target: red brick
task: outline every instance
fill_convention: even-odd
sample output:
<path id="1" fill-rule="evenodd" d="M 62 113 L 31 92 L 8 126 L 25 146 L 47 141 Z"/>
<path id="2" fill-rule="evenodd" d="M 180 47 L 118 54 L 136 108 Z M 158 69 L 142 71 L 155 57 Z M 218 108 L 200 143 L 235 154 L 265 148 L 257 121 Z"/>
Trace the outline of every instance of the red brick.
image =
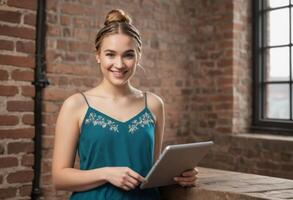
<path id="1" fill-rule="evenodd" d="M 87 10 L 79 4 L 64 2 L 66 3 L 60 3 L 59 6 L 60 4 L 61 13 L 72 15 L 82 15 L 87 12 Z"/>
<path id="2" fill-rule="evenodd" d="M 32 170 L 20 170 L 22 171 L 13 172 L 15 173 L 10 173 L 7 177 L 7 182 L 10 183 L 23 183 L 32 181 L 33 177 L 33 175 L 34 175 Z"/>
<path id="3" fill-rule="evenodd" d="M 58 0 L 49 0 L 51 1 L 46 1 L 46 10 L 53 11 L 57 11 L 57 8 L 59 4 L 58 5 Z"/>
<path id="4" fill-rule="evenodd" d="M 42 107 L 43 111 L 47 113 L 54 113 L 59 111 L 59 105 L 58 107 L 55 103 L 49 102 L 45 102 Z"/>
<path id="5" fill-rule="evenodd" d="M 29 125 L 33 125 L 34 123 L 34 115 L 32 114 L 24 114 L 22 118 L 22 122 L 25 124 Z"/>
<path id="6" fill-rule="evenodd" d="M 80 0 L 80 2 L 87 4 L 92 4 L 93 2 L 93 0 Z"/>
<path id="7" fill-rule="evenodd" d="M 5 70 L 1 70 L 0 68 L 0 80 L 8 80 L 8 72 Z"/>
<path id="8" fill-rule="evenodd" d="M 15 188 L 9 187 L 11 188 L 0 188 L 0 199 L 6 199 L 14 197 L 16 197 L 17 189 Z"/>
<path id="9" fill-rule="evenodd" d="M 18 128 L 14 129 L 0 129 L 0 139 L 12 139 L 29 138 L 33 138 L 34 136 L 34 128 Z"/>
<path id="10" fill-rule="evenodd" d="M 0 154 L 4 154 L 5 150 L 4 148 L 4 144 L 1 144 L 0 142 Z"/>
<path id="11" fill-rule="evenodd" d="M 63 25 L 67 26 L 71 24 L 71 18 L 70 17 L 65 15 L 61 15 L 60 17 L 60 21 L 61 25 Z"/>
<path id="12" fill-rule="evenodd" d="M 70 41 L 69 43 L 68 41 L 68 48 L 71 49 L 72 52 L 76 51 L 83 52 L 90 52 L 91 48 L 91 45 L 88 44 L 83 42 L 74 41 Z"/>
<path id="13" fill-rule="evenodd" d="M 34 62 L 35 58 L 32 56 L 21 56 L 5 55 L 1 54 L 3 55 L 0 55 L 0 64 L 5 65 L 11 65 L 21 67 L 29 68 L 33 68 L 35 67 L 35 63 Z"/>
<path id="14" fill-rule="evenodd" d="M 215 111 L 222 110 L 232 110 L 233 108 L 233 104 L 231 103 L 219 103 L 221 104 L 216 104 L 215 107 Z"/>
<path id="15" fill-rule="evenodd" d="M 42 163 L 42 167 L 41 165 L 42 171 L 46 172 L 51 170 L 52 168 L 52 162 L 47 160 L 44 160 Z"/>
<path id="16" fill-rule="evenodd" d="M 13 11 L 8 11 L 0 10 L 0 21 L 2 21 L 14 23 L 20 23 L 21 13 Z"/>
<path id="17" fill-rule="evenodd" d="M 90 20 L 87 18 L 85 18 L 77 17 L 73 19 L 73 26 L 79 28 L 86 28 L 90 27 Z"/>
<path id="18" fill-rule="evenodd" d="M 56 123 L 57 119 L 57 115 L 48 114 L 44 114 L 42 115 L 43 121 L 44 123 L 50 125 L 52 125 Z"/>
<path id="19" fill-rule="evenodd" d="M 43 96 L 44 100 L 52 100 L 54 101 L 59 100 L 63 100 L 72 94 L 73 94 L 74 90 L 71 90 L 67 88 L 48 88 L 44 91 L 43 95 L 45 96 Z"/>
<path id="20" fill-rule="evenodd" d="M 211 99 L 211 101 L 220 102 L 228 102 L 226 101 L 231 102 L 233 101 L 233 96 L 230 94 L 226 95 L 220 94 L 221 95 L 213 96 L 209 99 Z"/>
<path id="21" fill-rule="evenodd" d="M 216 83 L 220 86 L 227 85 L 232 85 L 233 83 L 233 77 L 225 76 L 227 77 L 218 77 L 216 81 L 218 82 Z"/>
<path id="22" fill-rule="evenodd" d="M 233 64 L 233 59 L 225 59 L 221 60 L 218 64 L 219 64 L 219 67 L 223 67 L 232 66 Z"/>
<path id="23" fill-rule="evenodd" d="M 34 54 L 35 52 L 35 43 L 33 42 L 21 41 L 17 41 L 16 44 L 16 51 L 25 53 Z"/>
<path id="24" fill-rule="evenodd" d="M 45 149 L 49 149 L 53 148 L 54 144 L 54 138 L 52 137 L 43 137 L 43 148 Z"/>
<path id="25" fill-rule="evenodd" d="M 46 15 L 47 19 L 47 23 L 53 24 L 57 24 L 58 20 L 58 15 L 57 15 L 54 13 L 47 13 L 47 17 Z"/>
<path id="26" fill-rule="evenodd" d="M 0 167 L 1 169 L 5 168 L 14 167 L 18 166 L 18 161 L 16 157 L 0 157 Z"/>
<path id="27" fill-rule="evenodd" d="M 57 48 L 63 50 L 67 50 L 67 42 L 63 40 L 57 40 Z"/>
<path id="28" fill-rule="evenodd" d="M 34 97 L 35 95 L 35 87 L 31 86 L 22 86 L 21 89 L 21 94 L 24 96 L 30 97 Z"/>
<path id="29" fill-rule="evenodd" d="M 8 115 L 0 115 L 0 125 L 6 126 L 10 126 L 17 125 L 19 122 L 19 118 L 18 116 Z"/>
<path id="30" fill-rule="evenodd" d="M 4 50 L 8 50 L 12 51 L 14 49 L 14 45 L 12 41 L 4 40 L 0 40 L 0 49 Z"/>
<path id="31" fill-rule="evenodd" d="M 217 127 L 216 130 L 217 132 L 226 134 L 230 134 L 231 132 L 231 127 Z"/>
<path id="32" fill-rule="evenodd" d="M 78 28 L 74 29 L 73 33 L 75 38 L 79 40 L 86 41 L 87 43 L 90 37 L 90 31 L 89 31 L 85 29 L 81 29 L 83 28 L 77 29 Z"/>
<path id="33" fill-rule="evenodd" d="M 7 104 L 7 110 L 10 111 L 19 111 L 17 112 L 25 111 L 29 111 L 33 112 L 34 108 L 34 102 L 33 100 L 29 101 L 22 101 L 18 100 L 20 101 L 8 101 Z"/>
<path id="34" fill-rule="evenodd" d="M 37 0 L 27 0 L 23 1 L 15 0 L 8 0 L 7 5 L 19 8 L 23 8 L 27 9 L 36 10 L 37 8 Z"/>
<path id="35" fill-rule="evenodd" d="M 53 155 L 53 150 L 51 149 L 47 149 L 43 151 L 43 158 L 46 159 L 51 159 Z M 78 159 L 78 156 L 77 157 Z"/>
<path id="36" fill-rule="evenodd" d="M 27 13 L 24 17 L 24 24 L 31 25 L 31 26 L 35 26 L 36 24 L 36 14 L 34 13 Z"/>
<path id="37" fill-rule="evenodd" d="M 33 142 L 10 142 L 9 144 L 8 142 L 7 149 L 9 154 L 15 154 L 24 152 L 25 153 L 29 153 L 33 152 L 33 148 L 34 146 Z"/>
<path id="38" fill-rule="evenodd" d="M 20 196 L 30 196 L 32 191 L 32 185 L 24 185 L 19 188 L 19 192 Z"/>
<path id="39" fill-rule="evenodd" d="M 14 70 L 11 75 L 12 79 L 18 81 L 33 81 L 34 79 L 34 71 L 20 70 Z"/>
<path id="40" fill-rule="evenodd" d="M 3 35 L 11 37 L 17 37 L 25 39 L 30 39 L 34 40 L 35 38 L 35 30 L 31 28 L 23 27 L 13 27 L 5 25 L 1 25 L 0 23 L 0 35 Z"/>
<path id="41" fill-rule="evenodd" d="M 6 85 L 0 85 L 0 96 L 16 96 L 14 95 L 18 94 L 18 88 L 16 86 Z"/>
<path id="42" fill-rule="evenodd" d="M 47 25 L 48 29 L 47 27 L 48 31 L 47 29 L 47 34 L 50 36 L 61 36 L 61 27 L 60 26 L 52 25 Z"/>
<path id="43" fill-rule="evenodd" d="M 42 176 L 42 181 L 41 179 L 42 184 L 47 185 L 51 183 L 52 183 L 52 176 L 48 174 Z"/>
<path id="44" fill-rule="evenodd" d="M 22 156 L 21 161 L 21 165 L 24 166 L 33 166 L 34 162 L 34 155 L 32 154 L 26 154 Z"/>

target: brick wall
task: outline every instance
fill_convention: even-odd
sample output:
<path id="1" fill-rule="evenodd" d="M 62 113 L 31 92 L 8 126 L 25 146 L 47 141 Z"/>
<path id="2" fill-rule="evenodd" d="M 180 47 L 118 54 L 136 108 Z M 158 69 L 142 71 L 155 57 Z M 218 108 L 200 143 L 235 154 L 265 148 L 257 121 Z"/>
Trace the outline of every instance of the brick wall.
<path id="1" fill-rule="evenodd" d="M 34 88 L 31 82 L 34 78 L 34 73 L 35 31 L 36 5 L 36 0 L 19 1 L 15 0 L 9 0 L 5 1 L 0 1 L 0 92 L 0 170 L 0 199 L 28 199 L 31 191 L 31 185 L 33 177 L 33 172 L 32 167 L 34 158 L 32 153 L 34 144 L 32 140 L 34 135 L 33 116 L 33 109 L 34 103 L 32 98 L 34 95 Z"/>
<path id="2" fill-rule="evenodd" d="M 166 103 L 167 115 L 167 122 L 165 143 L 172 143 L 180 136 L 188 135 L 190 112 L 189 100 L 192 88 L 190 71 L 194 65 L 194 46 L 192 33 L 194 29 L 193 18 L 195 14 L 194 8 L 190 7 L 192 1 L 141 1 L 137 2 L 131 1 L 107 1 L 103 2 L 95 0 L 72 1 L 50 0 L 47 6 L 47 43 L 46 54 L 48 78 L 51 84 L 45 89 L 44 98 L 44 151 L 43 160 L 44 166 L 42 180 L 43 194 L 45 198 L 52 199 L 54 195 L 61 199 L 70 193 L 60 191 L 56 192 L 51 186 L 51 176 L 44 173 L 51 167 L 52 148 L 55 122 L 59 109 L 64 99 L 70 95 L 80 90 L 86 90 L 97 85 L 101 77 L 94 55 L 94 40 L 97 29 L 102 27 L 107 12 L 115 8 L 122 8 L 131 14 L 134 23 L 141 33 L 143 44 L 143 52 L 141 65 L 145 68 L 145 72 L 139 68 L 132 81 L 135 86 L 145 90 L 150 90 L 161 96 Z M 78 167 L 78 156 L 74 167 Z"/>
<path id="3" fill-rule="evenodd" d="M 288 169 L 293 168 L 293 160 L 292 137 L 280 136 L 270 136 L 271 132 L 264 132 L 261 134 L 250 133 L 250 129 L 252 118 L 252 54 L 251 56 L 252 41 L 252 8 L 251 1 L 241 0 L 225 0 L 217 1 L 209 0 L 207 1 L 197 1 L 196 8 L 195 24 L 196 30 L 195 38 L 196 52 L 195 50 L 196 63 L 194 67 L 192 99 L 191 103 L 192 107 L 190 133 L 184 141 L 198 141 L 211 139 L 214 140 L 215 144 L 210 153 L 201 163 L 201 165 L 215 168 L 239 171 L 286 178 L 293 178 L 293 171 Z"/>
<path id="4" fill-rule="evenodd" d="M 193 68 L 192 86 L 193 84 L 192 99 L 191 120 L 192 124 L 190 130 L 192 135 L 199 139 L 204 139 L 212 137 L 213 134 L 231 133 L 233 128 L 233 98 L 234 100 L 233 91 L 233 53 L 234 55 L 233 46 L 233 1 L 229 0 L 217 1 L 205 1 L 201 0 L 196 4 L 195 29 L 194 45 L 196 50 L 195 54 L 196 62 Z"/>
<path id="5" fill-rule="evenodd" d="M 209 138 L 216 134 L 222 134 L 243 132 L 247 132 L 250 125 L 251 111 L 251 67 L 251 30 L 251 25 L 250 4 L 246 1 L 233 1 L 229 0 L 215 1 L 207 0 L 209 1 L 200 1 L 196 4 L 195 29 L 194 45 L 196 50 L 195 55 L 196 63 L 193 69 L 192 84 L 193 82 L 192 99 L 191 103 L 192 105 L 191 121 L 193 122 L 190 131 L 196 134 L 196 138 Z"/>
<path id="6" fill-rule="evenodd" d="M 166 103 L 166 127 L 164 145 L 213 139 L 217 143 L 201 165 L 211 167 L 293 178 L 292 173 L 286 173 L 293 163 L 293 150 L 285 137 L 281 140 L 272 137 L 263 139 L 253 138 L 239 134 L 249 131 L 251 120 L 251 14 L 250 1 L 240 0 L 230 0 L 164 1 L 160 0 L 148 1 L 47 0 L 46 68 L 47 74 L 50 84 L 44 91 L 43 100 L 43 126 L 42 173 L 41 177 L 42 199 L 65 199 L 71 193 L 52 189 L 51 162 L 56 118 L 63 100 L 77 91 L 83 91 L 95 86 L 102 79 L 94 58 L 94 39 L 96 31 L 102 26 L 106 13 L 113 8 L 123 8 L 133 16 L 134 23 L 141 33 L 143 42 L 143 52 L 141 65 L 145 68 L 145 72 L 139 68 L 132 81 L 134 85 L 142 89 L 152 91 L 161 96 Z M 0 198 L 27 199 L 31 191 L 33 156 L 33 103 L 34 89 L 30 83 L 33 79 L 35 34 L 36 1 L 0 0 L 0 99 L 0 168 Z M 282 148 L 275 147 L 282 143 Z M 76 167 L 79 161 L 77 156 Z"/>

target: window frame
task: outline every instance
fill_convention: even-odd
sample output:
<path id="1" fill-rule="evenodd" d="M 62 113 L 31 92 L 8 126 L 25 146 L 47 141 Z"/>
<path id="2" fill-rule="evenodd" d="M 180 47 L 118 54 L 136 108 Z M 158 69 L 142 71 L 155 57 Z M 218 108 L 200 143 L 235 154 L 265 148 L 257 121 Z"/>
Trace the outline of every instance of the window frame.
<path id="1" fill-rule="evenodd" d="M 289 52 L 290 75 L 289 86 L 290 90 L 289 94 L 290 104 L 290 120 L 276 119 L 268 119 L 264 118 L 264 106 L 263 101 L 264 97 L 265 85 L 267 84 L 264 78 L 264 72 L 265 68 L 264 61 L 264 49 L 267 47 L 264 47 L 264 19 L 263 10 L 264 0 L 252 0 L 252 21 L 253 25 L 252 30 L 252 41 L 253 73 L 253 108 L 252 117 L 253 117 L 251 130 L 255 130 L 276 131 L 279 133 L 292 135 L 293 133 L 292 109 L 292 74 L 291 51 L 293 51 L 292 40 L 291 36 L 292 26 L 291 19 L 292 5 L 293 1 L 289 0 L 289 5 L 281 8 L 289 7 L 289 21 L 290 25 L 289 30 L 290 37 Z M 269 10 L 275 10 L 273 8 Z"/>

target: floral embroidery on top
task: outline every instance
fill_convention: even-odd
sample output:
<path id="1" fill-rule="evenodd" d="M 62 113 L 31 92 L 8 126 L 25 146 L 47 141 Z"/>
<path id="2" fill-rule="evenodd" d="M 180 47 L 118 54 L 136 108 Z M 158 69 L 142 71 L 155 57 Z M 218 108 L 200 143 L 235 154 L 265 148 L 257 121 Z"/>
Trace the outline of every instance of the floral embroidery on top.
<path id="1" fill-rule="evenodd" d="M 141 115 L 137 121 L 136 119 L 131 121 L 131 123 L 128 127 L 128 132 L 132 134 L 137 130 L 138 130 L 139 127 L 143 127 L 147 125 L 149 125 L 154 122 L 152 118 L 149 113 L 145 112 L 142 116 Z"/>
<path id="2" fill-rule="evenodd" d="M 115 132 L 119 133 L 119 128 L 118 124 L 115 123 L 118 123 L 110 119 L 106 119 L 101 115 L 97 115 L 96 113 L 92 112 L 91 112 L 88 117 L 85 121 L 85 124 L 90 124 L 91 122 L 94 126 L 98 125 L 102 127 L 103 128 L 107 128 L 107 126 L 109 130 Z M 145 113 L 141 115 L 138 119 L 133 119 L 133 120 L 128 123 L 130 123 L 128 126 L 128 132 L 132 134 L 138 130 L 140 126 L 141 127 L 148 126 L 152 123 L 154 124 L 154 120 L 153 119 L 149 113 L 145 112 Z"/>
<path id="3" fill-rule="evenodd" d="M 88 115 L 90 116 L 86 119 L 85 124 L 91 123 L 95 126 L 98 125 L 102 127 L 102 128 L 106 128 L 108 126 L 110 131 L 117 132 L 119 132 L 118 127 L 118 125 L 113 121 L 109 119 L 106 120 L 105 118 L 100 115 L 96 115 L 96 114 L 92 112 Z"/>

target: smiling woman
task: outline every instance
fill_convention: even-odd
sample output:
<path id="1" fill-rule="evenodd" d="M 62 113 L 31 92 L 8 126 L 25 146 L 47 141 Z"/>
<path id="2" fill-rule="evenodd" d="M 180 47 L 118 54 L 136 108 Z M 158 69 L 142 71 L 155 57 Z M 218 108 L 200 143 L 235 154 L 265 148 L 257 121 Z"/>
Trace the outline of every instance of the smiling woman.
<path id="1" fill-rule="evenodd" d="M 138 61 L 138 53 L 136 53 L 134 41 L 128 36 L 124 34 L 115 34 L 104 38 L 102 47 L 98 52 L 96 56 L 97 62 L 100 63 L 100 68 L 105 79 L 115 85 L 122 85 L 129 80 L 136 70 L 136 66 Z"/>
<path id="2" fill-rule="evenodd" d="M 54 185 L 56 189 L 73 191 L 70 200 L 95 199 L 127 199 L 131 200 L 140 199 L 160 199 L 159 188 L 141 189 L 137 186 L 142 182 L 154 163 L 160 155 L 165 121 L 164 104 L 161 98 L 155 94 L 147 91 L 142 91 L 132 86 L 130 80 L 135 73 L 141 54 L 141 39 L 138 31 L 131 23 L 130 17 L 121 10 L 117 9 L 109 12 L 103 27 L 97 34 L 95 42 L 97 51 L 95 56 L 104 79 L 97 86 L 87 91 L 74 94 L 65 100 L 58 115 L 56 126 L 52 170 Z M 182 177 L 177 177 L 178 183 L 185 186 L 193 185 L 197 174 L 196 168 L 182 174 Z M 77 150 L 80 158 L 80 169 L 74 169 L 74 161 Z"/>

